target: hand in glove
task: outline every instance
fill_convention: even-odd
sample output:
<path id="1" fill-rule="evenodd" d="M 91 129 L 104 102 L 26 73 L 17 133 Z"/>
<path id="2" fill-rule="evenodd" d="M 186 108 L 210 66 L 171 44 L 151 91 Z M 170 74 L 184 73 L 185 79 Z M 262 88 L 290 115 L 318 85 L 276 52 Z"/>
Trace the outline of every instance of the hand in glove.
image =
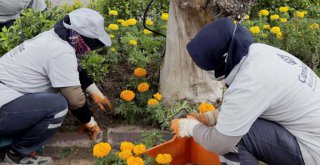
<path id="1" fill-rule="evenodd" d="M 187 117 L 189 118 L 176 119 L 172 120 L 171 123 L 171 128 L 173 132 L 174 133 L 175 133 L 177 137 L 182 138 L 189 137 L 193 137 L 193 130 L 196 125 L 200 123 L 200 122 L 195 119 L 191 117 Z"/>
<path id="2" fill-rule="evenodd" d="M 91 119 L 89 123 L 83 124 L 81 126 L 79 130 L 80 133 L 87 133 L 91 141 L 92 140 L 96 140 L 98 134 L 100 133 L 100 129 L 93 117 L 91 117 Z"/>
<path id="3" fill-rule="evenodd" d="M 214 110 L 212 111 L 211 111 L 203 113 L 192 113 L 189 115 L 187 116 L 191 116 L 193 117 L 200 122 L 208 126 L 214 126 L 216 124 L 216 120 L 215 119 L 217 116 L 219 112 L 218 110 Z"/>
<path id="4" fill-rule="evenodd" d="M 112 110 L 112 106 L 108 98 L 102 94 L 102 93 L 98 88 L 94 82 L 93 84 L 92 84 L 86 88 L 85 92 L 89 93 L 90 94 L 93 101 L 98 105 L 100 109 L 104 111 L 105 110 L 105 106 L 107 106 L 109 110 Z"/>

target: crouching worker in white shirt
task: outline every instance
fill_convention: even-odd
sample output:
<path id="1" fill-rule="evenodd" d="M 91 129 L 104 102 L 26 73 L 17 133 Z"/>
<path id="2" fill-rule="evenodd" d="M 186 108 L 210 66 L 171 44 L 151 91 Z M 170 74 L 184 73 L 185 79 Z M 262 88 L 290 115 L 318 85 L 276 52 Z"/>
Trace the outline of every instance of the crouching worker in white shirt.
<path id="1" fill-rule="evenodd" d="M 0 58 L 0 137 L 8 136 L 13 138 L 13 142 L 9 147 L 4 161 L 8 163 L 25 164 L 53 164 L 53 160 L 49 157 L 38 156 L 35 152 L 43 145 L 47 142 L 61 125 L 69 108 L 72 114 L 79 119 L 82 124 L 81 128 L 85 130 L 93 141 L 101 130 L 93 118 L 86 103 L 86 99 L 83 91 L 89 93 L 94 101 L 103 110 L 107 108 L 111 109 L 111 105 L 109 101 L 100 91 L 97 87 L 86 75 L 85 71 L 78 68 L 78 58 L 92 50 L 111 45 L 111 40 L 108 35 L 104 30 L 104 19 L 98 12 L 85 8 L 81 8 L 72 12 L 55 25 L 54 29 L 44 32 L 33 38 L 24 42 L 13 49 Z"/>
<path id="2" fill-rule="evenodd" d="M 196 65 L 210 74 L 214 73 L 212 77 L 221 78 L 225 76 L 225 82 L 228 88 L 224 96 L 221 109 L 205 113 L 195 113 L 185 119 L 176 119 L 172 121 L 172 128 L 178 137 L 193 137 L 195 141 L 208 150 L 219 154 L 245 165 L 257 165 L 259 160 L 272 165 L 316 165 L 320 164 L 320 93 L 319 78 L 313 71 L 297 58 L 286 52 L 268 45 L 253 42 L 251 34 L 239 24 L 235 25 L 231 19 L 222 18 L 203 28 L 187 45 L 188 52 Z M 230 153 L 234 148 L 238 148 L 238 153 Z"/>

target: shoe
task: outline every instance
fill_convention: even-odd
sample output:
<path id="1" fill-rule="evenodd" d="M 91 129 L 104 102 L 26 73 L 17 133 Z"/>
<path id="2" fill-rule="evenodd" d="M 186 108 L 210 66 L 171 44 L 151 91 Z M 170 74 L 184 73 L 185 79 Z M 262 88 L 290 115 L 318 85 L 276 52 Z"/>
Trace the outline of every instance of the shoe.
<path id="1" fill-rule="evenodd" d="M 54 163 L 51 157 L 48 157 L 40 156 L 35 153 L 29 156 L 24 157 L 20 157 L 16 156 L 10 151 L 6 153 L 5 157 L 3 162 L 6 163 L 12 164 L 17 165 L 15 164 L 30 165 L 53 165 Z"/>

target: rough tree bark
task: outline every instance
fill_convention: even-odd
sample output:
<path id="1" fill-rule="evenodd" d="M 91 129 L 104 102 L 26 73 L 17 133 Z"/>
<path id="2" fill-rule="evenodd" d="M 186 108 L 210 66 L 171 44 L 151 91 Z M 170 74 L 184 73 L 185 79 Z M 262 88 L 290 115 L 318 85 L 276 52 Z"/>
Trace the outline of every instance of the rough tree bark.
<path id="1" fill-rule="evenodd" d="M 186 45 L 204 25 L 219 17 L 228 16 L 240 19 L 244 12 L 248 10 L 254 0 L 238 0 L 240 1 L 232 0 L 170 0 L 169 19 L 167 27 L 167 34 L 166 53 L 163 64 L 161 68 L 160 79 L 160 91 L 164 97 L 164 101 L 168 106 L 179 100 L 187 100 L 192 102 L 209 101 L 214 101 L 222 97 L 222 89 L 223 87 L 221 83 L 213 81 L 209 78 L 206 72 L 198 68 L 192 60 L 186 49 Z"/>

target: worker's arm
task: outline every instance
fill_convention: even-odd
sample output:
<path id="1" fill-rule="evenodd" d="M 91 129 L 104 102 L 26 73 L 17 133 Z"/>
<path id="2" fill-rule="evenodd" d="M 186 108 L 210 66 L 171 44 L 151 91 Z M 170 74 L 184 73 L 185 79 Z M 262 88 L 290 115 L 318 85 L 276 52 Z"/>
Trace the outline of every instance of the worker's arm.
<path id="1" fill-rule="evenodd" d="M 61 94 L 66 97 L 67 100 L 69 105 L 69 109 L 71 110 L 78 109 L 84 106 L 86 99 L 84 94 L 81 88 L 82 87 L 76 86 L 72 86 L 74 87 L 68 87 L 60 88 Z"/>

